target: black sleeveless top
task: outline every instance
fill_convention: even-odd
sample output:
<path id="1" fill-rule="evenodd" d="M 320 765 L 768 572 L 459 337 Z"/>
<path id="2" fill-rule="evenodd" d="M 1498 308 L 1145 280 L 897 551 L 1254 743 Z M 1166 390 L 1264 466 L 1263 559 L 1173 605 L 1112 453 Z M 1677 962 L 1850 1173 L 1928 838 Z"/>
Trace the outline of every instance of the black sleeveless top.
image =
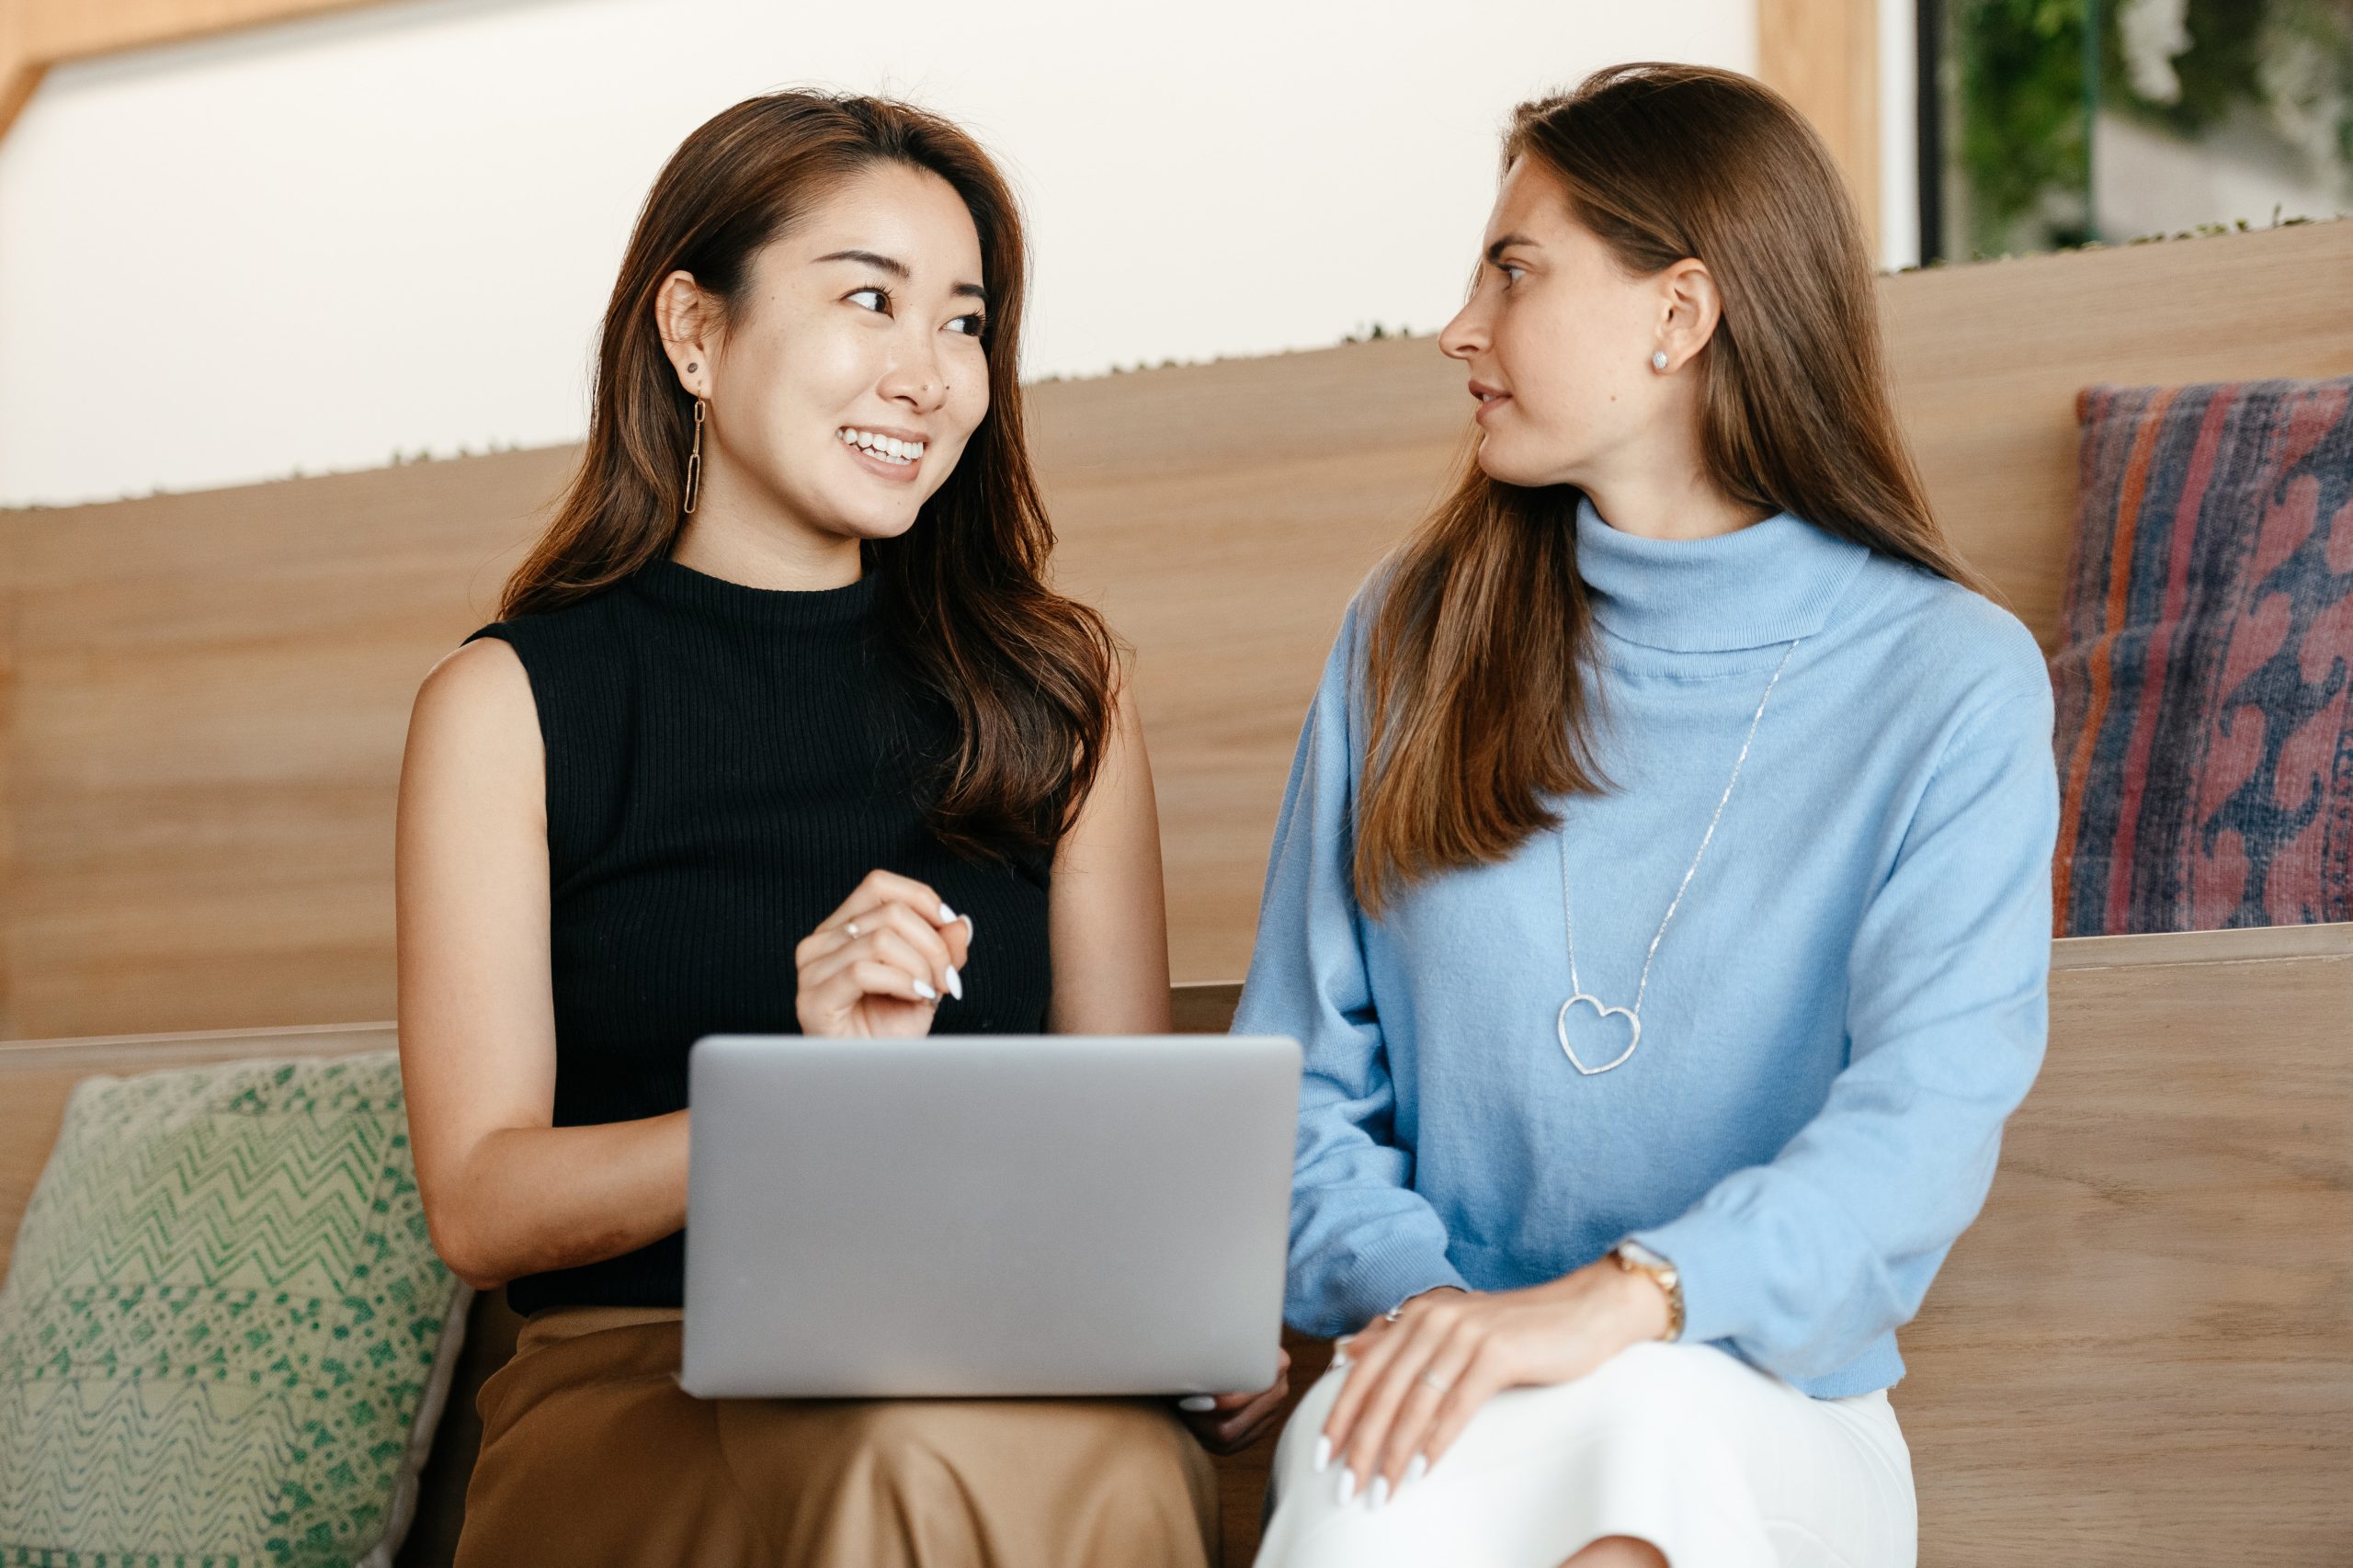
<path id="1" fill-rule="evenodd" d="M 1050 986 L 1047 923 L 1050 854 L 1024 853 L 1010 867 L 980 865 L 955 856 L 929 831 L 919 795 L 928 765 L 953 744 L 952 715 L 897 676 L 874 624 L 874 576 L 832 591 L 766 591 L 709 575 L 665 559 L 585 601 L 476 631 L 511 644 L 528 673 L 545 747 L 557 1126 L 644 1119 L 687 1107 L 688 1049 L 699 1036 L 721 1032 L 797 1033 L 795 946 L 878 867 L 926 881 L 975 925 L 962 1001 L 944 997 L 933 1024 L 938 1033 L 1043 1033 Z M 507 1300 L 521 1313 L 557 1304 L 681 1305 L 684 1232 L 622 1256 L 510 1281 Z"/>

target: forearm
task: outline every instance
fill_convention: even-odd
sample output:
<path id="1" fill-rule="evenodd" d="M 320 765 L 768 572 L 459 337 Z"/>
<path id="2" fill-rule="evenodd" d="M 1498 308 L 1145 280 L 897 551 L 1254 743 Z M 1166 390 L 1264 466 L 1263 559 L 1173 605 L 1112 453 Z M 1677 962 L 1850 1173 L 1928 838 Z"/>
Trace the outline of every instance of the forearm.
<path id="1" fill-rule="evenodd" d="M 460 1170 L 435 1229 L 436 1242 L 453 1271 L 478 1289 L 488 1289 L 517 1277 L 591 1263 L 636 1250 L 680 1230 L 686 1223 L 688 1153 L 688 1112 L 682 1110 L 644 1119 L 595 1125 L 501 1129 L 481 1138 Z"/>

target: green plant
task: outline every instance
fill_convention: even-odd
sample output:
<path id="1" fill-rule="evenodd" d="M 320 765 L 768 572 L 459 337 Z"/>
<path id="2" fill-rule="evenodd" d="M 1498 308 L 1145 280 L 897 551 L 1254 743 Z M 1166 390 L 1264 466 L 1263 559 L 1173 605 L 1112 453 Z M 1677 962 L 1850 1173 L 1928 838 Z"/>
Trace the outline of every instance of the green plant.
<path id="1" fill-rule="evenodd" d="M 1955 173 L 1963 185 L 1971 251 L 1980 254 L 2079 244 L 2093 237 L 2090 209 L 2091 152 L 2086 62 L 2091 0 L 1958 0 L 1949 12 L 1958 119 Z M 2044 230 L 2021 244 L 2017 231 L 2040 214 Z"/>
<path id="2" fill-rule="evenodd" d="M 2094 116 L 2102 108 L 2194 141 L 2246 110 L 2279 142 L 2323 173 L 2353 167 L 2353 8 L 2343 0 L 1953 0 L 1946 40 L 1955 114 L 1953 167 L 1970 250 L 1977 254 L 2061 248 L 2097 239 L 2091 178 Z"/>

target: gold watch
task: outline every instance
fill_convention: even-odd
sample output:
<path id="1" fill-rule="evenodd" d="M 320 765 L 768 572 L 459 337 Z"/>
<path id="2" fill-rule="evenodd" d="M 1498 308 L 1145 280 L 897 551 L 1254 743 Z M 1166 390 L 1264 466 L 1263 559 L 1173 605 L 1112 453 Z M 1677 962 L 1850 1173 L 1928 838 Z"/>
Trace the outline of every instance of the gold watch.
<path id="1" fill-rule="evenodd" d="M 1647 1274 L 1666 1296 L 1668 1306 L 1668 1324 L 1661 1339 L 1670 1343 L 1680 1339 L 1684 1324 L 1684 1301 L 1678 1269 L 1672 1262 L 1631 1238 L 1623 1239 L 1608 1254 L 1622 1270 Z"/>

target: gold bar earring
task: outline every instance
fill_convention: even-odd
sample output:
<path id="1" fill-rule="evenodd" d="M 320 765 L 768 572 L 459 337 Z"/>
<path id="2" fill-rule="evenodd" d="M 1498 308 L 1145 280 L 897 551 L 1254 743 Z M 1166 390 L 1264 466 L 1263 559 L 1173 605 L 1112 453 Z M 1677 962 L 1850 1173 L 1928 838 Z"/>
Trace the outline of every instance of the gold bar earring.
<path id="1" fill-rule="evenodd" d="M 706 403 L 699 397 L 695 400 L 693 438 L 687 472 L 683 512 L 690 516 L 696 510 L 700 466 L 700 453 L 706 414 Z"/>

